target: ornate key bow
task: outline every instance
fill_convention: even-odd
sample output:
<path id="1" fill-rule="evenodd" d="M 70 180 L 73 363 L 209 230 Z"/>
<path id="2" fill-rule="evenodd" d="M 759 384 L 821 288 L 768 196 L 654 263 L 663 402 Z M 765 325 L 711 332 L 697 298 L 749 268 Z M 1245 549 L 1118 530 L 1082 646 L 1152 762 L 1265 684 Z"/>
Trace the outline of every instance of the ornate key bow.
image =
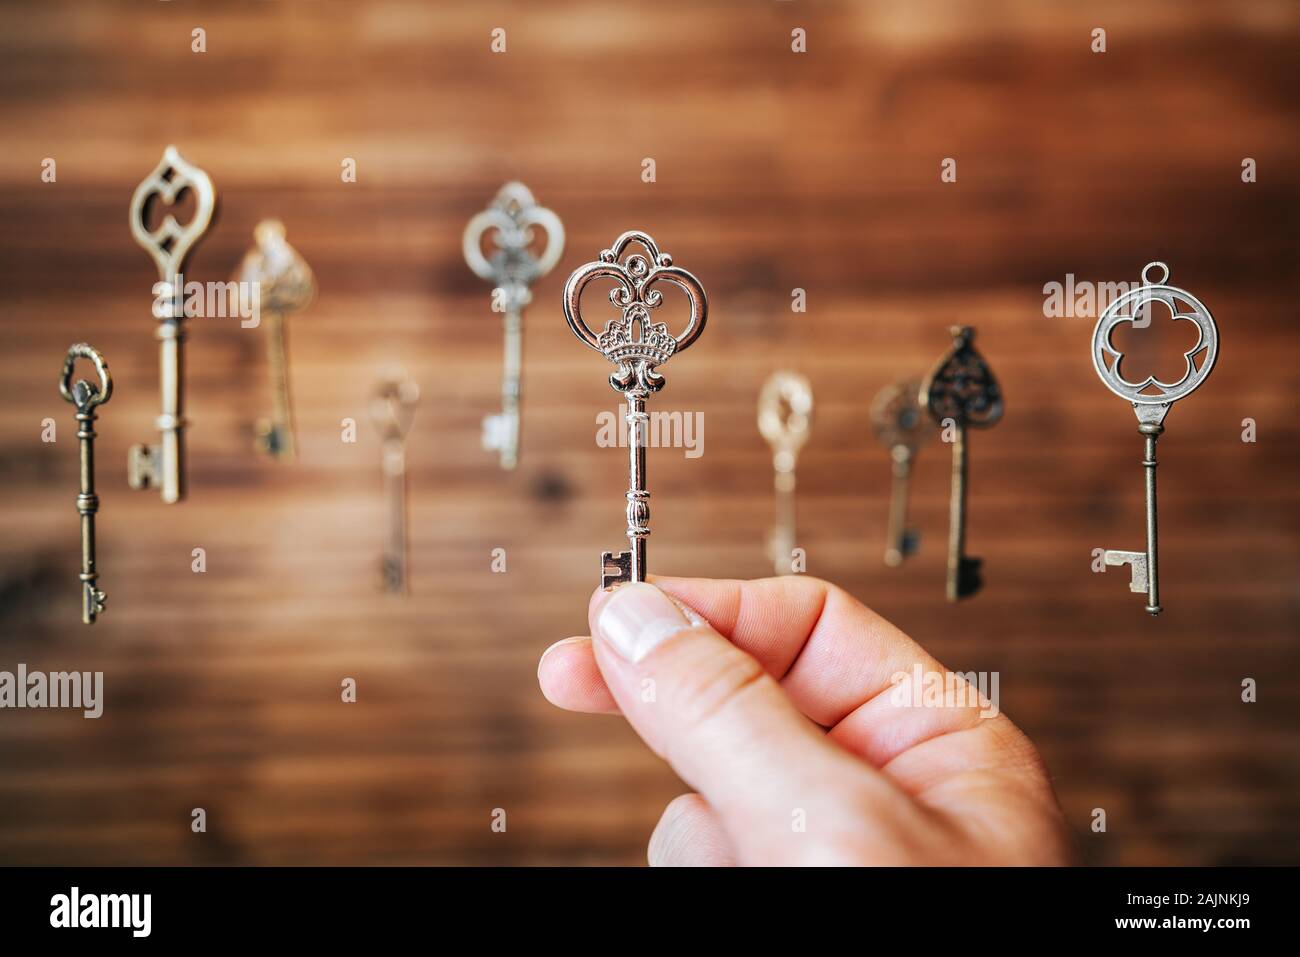
<path id="1" fill-rule="evenodd" d="M 601 252 L 598 260 L 580 267 L 570 275 L 563 292 L 563 309 L 566 321 L 576 337 L 617 366 L 609 378 L 611 387 L 625 396 L 629 441 L 629 488 L 627 492 L 627 536 L 632 549 L 618 553 L 603 552 L 601 584 L 606 588 L 627 581 L 646 580 L 646 537 L 650 534 L 645 448 L 648 438 L 647 396 L 661 389 L 666 381 L 656 368 L 697 340 L 706 323 L 708 307 L 704 289 L 694 275 L 674 265 L 669 254 L 661 253 L 655 241 L 645 232 L 629 231 L 620 236 L 610 248 Z M 608 297 L 620 314 L 608 320 L 600 334 L 594 333 L 581 316 L 581 298 L 588 284 L 601 278 L 616 282 Z M 672 335 L 666 323 L 653 321 L 653 312 L 663 304 L 663 292 L 655 286 L 663 282 L 684 289 L 690 306 L 687 324 L 681 335 Z M 645 252 L 624 253 L 635 244 Z"/>

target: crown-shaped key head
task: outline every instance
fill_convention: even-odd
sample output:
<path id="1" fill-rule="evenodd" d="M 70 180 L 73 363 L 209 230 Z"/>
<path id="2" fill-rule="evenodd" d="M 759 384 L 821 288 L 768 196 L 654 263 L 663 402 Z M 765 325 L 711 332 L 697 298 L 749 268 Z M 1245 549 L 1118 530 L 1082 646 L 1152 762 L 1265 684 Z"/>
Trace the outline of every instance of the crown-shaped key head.
<path id="1" fill-rule="evenodd" d="M 505 292 L 507 309 L 520 309 L 532 299 L 529 288 L 536 280 L 549 273 L 559 261 L 565 245 L 565 234 L 562 222 L 554 212 L 537 204 L 531 191 L 521 182 L 509 182 L 502 187 L 487 208 L 474 216 L 467 225 L 463 237 L 463 253 L 473 273 Z M 534 253 L 532 249 L 537 226 L 545 232 L 546 242 L 540 253 Z M 488 256 L 483 253 L 484 236 L 489 236 L 495 248 Z"/>
<path id="2" fill-rule="evenodd" d="M 571 274 L 564 289 L 563 308 L 566 321 L 576 337 L 618 366 L 608 379 L 615 391 L 647 395 L 663 388 L 664 379 L 655 369 L 675 354 L 689 347 L 700 335 L 706 323 L 708 308 L 706 294 L 696 276 L 674 264 L 670 255 L 660 252 L 653 238 L 641 231 L 629 231 L 620 236 L 610 248 L 602 251 L 598 260 L 580 267 Z M 609 294 L 609 300 L 622 314 L 608 321 L 599 335 L 594 334 L 581 315 L 581 297 L 588 284 L 596 279 L 613 279 L 616 284 Z M 663 303 L 663 292 L 654 286 L 664 281 L 684 289 L 690 306 L 686 328 L 678 335 L 673 335 L 665 322 L 653 322 L 651 313 Z M 633 243 L 645 250 L 623 256 Z"/>

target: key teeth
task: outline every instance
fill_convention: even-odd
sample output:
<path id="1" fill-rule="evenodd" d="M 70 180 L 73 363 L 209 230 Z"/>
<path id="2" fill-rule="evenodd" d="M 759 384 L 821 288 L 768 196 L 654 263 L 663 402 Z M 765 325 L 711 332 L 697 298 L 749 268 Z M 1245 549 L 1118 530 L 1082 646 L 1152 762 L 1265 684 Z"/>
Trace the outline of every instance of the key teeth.
<path id="1" fill-rule="evenodd" d="M 482 433 L 481 446 L 486 451 L 497 451 L 500 455 L 500 463 L 503 468 L 509 470 L 516 468 L 518 458 L 516 442 L 512 440 L 512 424 L 505 412 L 486 415 L 482 422 Z"/>
<path id="2" fill-rule="evenodd" d="M 294 452 L 289 434 L 269 418 L 261 418 L 256 425 L 256 446 L 261 452 L 283 460 L 289 460 L 293 458 Z"/>
<path id="3" fill-rule="evenodd" d="M 484 450 L 489 451 L 499 451 L 504 443 L 504 422 L 501 414 L 491 414 L 484 416 L 482 422 L 482 436 L 481 443 Z"/>
<path id="4" fill-rule="evenodd" d="M 1118 567 L 1129 565 L 1131 570 L 1130 591 L 1134 593 L 1146 594 L 1148 590 L 1148 578 L 1147 557 L 1144 552 L 1138 552 L 1115 550 L 1105 550 L 1104 555 L 1104 561 L 1107 566 Z"/>
<path id="5" fill-rule="evenodd" d="M 974 595 L 982 588 L 983 583 L 981 571 L 982 559 L 977 557 L 967 556 L 961 556 L 959 563 L 954 588 L 950 589 L 949 599 L 954 601 Z"/>
<path id="6" fill-rule="evenodd" d="M 161 447 L 156 445 L 135 444 L 128 449 L 128 486 L 134 490 L 141 490 L 159 486 L 161 456 Z"/>
<path id="7" fill-rule="evenodd" d="M 901 567 L 907 558 L 916 553 L 919 548 L 920 534 L 919 530 L 911 529 L 905 529 L 897 539 L 889 543 L 885 552 L 884 562 L 888 566 L 894 568 Z"/>
<path id="8" fill-rule="evenodd" d="M 105 611 L 106 601 L 106 593 L 89 583 L 84 583 L 83 596 L 83 619 L 86 624 L 93 624 L 98 616 Z"/>
<path id="9" fill-rule="evenodd" d="M 618 553 L 603 552 L 601 562 L 601 589 L 608 589 L 619 584 L 631 582 L 631 563 L 632 555 L 630 551 L 623 551 Z M 612 568 L 616 570 L 612 573 L 608 570 Z"/>

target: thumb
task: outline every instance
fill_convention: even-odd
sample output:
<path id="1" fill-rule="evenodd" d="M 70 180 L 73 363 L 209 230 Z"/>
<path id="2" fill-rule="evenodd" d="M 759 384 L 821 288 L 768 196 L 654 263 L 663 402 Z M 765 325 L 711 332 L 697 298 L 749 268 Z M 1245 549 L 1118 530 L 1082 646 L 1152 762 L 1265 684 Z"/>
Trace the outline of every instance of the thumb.
<path id="1" fill-rule="evenodd" d="M 719 635 L 706 621 L 649 583 L 629 583 L 609 593 L 597 593 L 590 612 L 596 659 L 612 695 L 635 730 L 716 811 L 742 862 L 774 863 L 827 858 L 832 836 L 855 832 L 868 838 L 877 827 L 882 841 L 916 811 L 891 782 L 828 739 L 822 730 L 802 715 L 758 661 Z M 840 854 L 863 849 L 840 846 Z"/>

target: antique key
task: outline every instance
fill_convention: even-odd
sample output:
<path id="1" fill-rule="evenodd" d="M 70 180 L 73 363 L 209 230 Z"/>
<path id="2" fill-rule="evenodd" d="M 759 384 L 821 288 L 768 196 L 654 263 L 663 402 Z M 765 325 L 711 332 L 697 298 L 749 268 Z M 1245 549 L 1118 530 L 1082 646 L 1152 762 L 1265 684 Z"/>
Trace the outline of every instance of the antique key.
<path id="1" fill-rule="evenodd" d="M 405 441 L 419 397 L 419 388 L 415 382 L 394 372 L 379 382 L 372 395 L 370 409 L 372 420 L 382 439 L 382 460 L 389 516 L 388 534 L 381 566 L 384 588 L 390 592 L 403 592 L 407 590 L 407 495 Z"/>
<path id="2" fill-rule="evenodd" d="M 476 275 L 494 284 L 493 301 L 504 317 L 504 347 L 501 413 L 484 417 L 482 442 L 485 449 L 499 451 L 501 468 L 516 468 L 519 447 L 522 353 L 522 311 L 532 300 L 531 284 L 554 269 L 563 251 L 565 238 L 562 222 L 553 212 L 536 204 L 533 195 L 522 183 L 512 182 L 502 187 L 490 205 L 471 219 L 463 235 L 463 251 L 468 264 Z M 534 228 L 539 226 L 546 232 L 546 244 L 539 256 L 533 254 Z M 483 254 L 483 238 L 490 231 L 496 248 L 489 258 Z"/>
<path id="3" fill-rule="evenodd" d="M 644 231 L 625 231 L 610 248 L 601 252 L 598 260 L 579 267 L 568 277 L 563 294 L 563 314 L 576 337 L 618 366 L 608 379 L 612 388 L 624 396 L 629 439 L 629 486 L 626 496 L 627 535 L 631 549 L 618 553 L 602 552 L 601 585 L 605 589 L 620 583 L 646 580 L 646 538 L 650 532 L 649 493 L 646 489 L 646 450 L 649 418 L 645 400 L 664 386 L 665 380 L 655 369 L 676 353 L 687 349 L 700 335 L 707 321 L 707 296 L 694 275 L 672 264 L 671 256 L 660 252 L 654 240 Z M 616 284 L 608 296 L 620 315 L 607 321 L 600 335 L 593 333 L 581 315 L 581 295 L 588 284 L 595 279 L 613 279 Z M 652 287 L 661 282 L 671 283 L 686 291 L 691 315 L 683 332 L 675 337 L 664 323 L 651 322 L 651 312 L 663 303 L 663 291 Z M 619 262 L 628 246 L 635 243 L 646 253 L 634 252 Z"/>
<path id="4" fill-rule="evenodd" d="M 285 227 L 278 220 L 263 220 L 254 229 L 255 247 L 246 254 L 239 271 L 239 281 L 257 286 L 261 315 L 266 320 L 267 352 L 273 392 L 273 413 L 271 417 L 259 419 L 256 425 L 258 448 L 287 462 L 295 457 L 295 443 L 285 341 L 285 319 L 288 313 L 304 309 L 314 298 L 316 287 L 312 270 L 285 238 Z"/>
<path id="5" fill-rule="evenodd" d="M 953 346 L 921 383 L 918 399 L 941 429 L 952 429 L 953 460 L 950 507 L 950 530 L 947 566 L 947 597 L 951 602 L 973 594 L 981 588 L 980 559 L 965 555 L 965 521 L 968 466 L 967 429 L 991 427 L 1002 417 L 1004 409 L 1000 388 L 987 364 L 971 344 L 976 331 L 972 327 L 952 326 Z"/>
<path id="6" fill-rule="evenodd" d="M 933 430 L 921 407 L 918 394 L 921 386 L 915 381 L 904 381 L 887 386 L 878 393 L 872 403 L 870 414 L 873 431 L 879 443 L 889 450 L 892 464 L 892 483 L 886 546 L 884 558 L 885 564 L 895 568 L 915 552 L 919 539 L 919 533 L 907 527 L 908 492 L 911 473 L 917 450 L 933 435 Z"/>
<path id="7" fill-rule="evenodd" d="M 758 425 L 760 432 L 772 448 L 773 457 L 775 500 L 775 523 L 769 539 L 769 555 L 779 576 L 792 572 L 792 553 L 796 545 L 795 522 L 795 471 L 798 454 L 810 435 L 813 397 L 810 383 L 806 377 L 790 371 L 777 371 L 768 378 L 761 391 L 758 404 Z"/>
<path id="8" fill-rule="evenodd" d="M 1185 290 L 1168 285 L 1169 269 L 1163 262 L 1151 262 L 1142 271 L 1143 285 L 1115 298 L 1104 312 L 1094 331 L 1092 343 L 1093 365 L 1105 386 L 1132 404 L 1143 436 L 1146 504 L 1146 552 L 1106 550 L 1104 556 L 1106 566 L 1131 566 L 1130 591 L 1147 595 L 1146 611 L 1153 616 L 1161 613 L 1158 582 L 1156 497 L 1156 441 L 1164 429 L 1163 422 L 1172 403 L 1192 393 L 1208 376 L 1216 361 L 1218 345 L 1217 327 L 1207 307 Z M 1119 369 L 1124 356 L 1110 341 L 1115 326 L 1145 317 L 1152 301 L 1167 305 L 1175 320 L 1189 320 L 1199 328 L 1197 343 L 1185 354 L 1186 368 L 1181 378 L 1172 384 L 1163 382 L 1150 375 L 1138 384 L 1124 379 Z M 1156 279 L 1149 278 L 1156 269 L 1162 274 Z"/>
<path id="9" fill-rule="evenodd" d="M 130 226 L 134 240 L 150 254 L 158 269 L 160 280 L 154 287 L 154 316 L 159 322 L 155 335 L 160 341 L 160 374 L 161 412 L 156 421 L 161 441 L 156 445 L 133 445 L 128 452 L 128 483 L 133 490 L 157 486 L 165 503 L 176 503 L 185 493 L 183 431 L 185 424 L 182 401 L 184 292 L 183 265 L 193 246 L 208 228 L 216 204 L 215 193 L 208 174 L 184 161 L 174 146 L 167 146 L 157 167 L 137 186 L 130 207 Z M 153 198 L 171 206 L 187 190 L 195 196 L 195 212 L 189 223 L 182 227 L 171 213 L 166 214 L 157 228 L 150 232 L 145 223 L 147 208 Z"/>
<path id="10" fill-rule="evenodd" d="M 77 498 L 77 509 L 81 517 L 82 559 L 80 579 L 82 586 L 82 621 L 91 625 L 104 610 L 106 595 L 97 586 L 98 573 L 96 564 L 94 519 L 99 506 L 94 484 L 93 440 L 96 436 L 93 425 L 97 417 L 95 409 L 110 400 L 112 393 L 112 380 L 106 362 L 98 351 L 86 343 L 77 343 L 70 347 L 64 362 L 60 382 L 60 394 L 77 409 L 75 417 L 79 425 L 78 437 L 80 449 L 80 492 Z M 99 379 L 98 385 L 80 378 L 73 384 L 71 380 L 76 361 L 83 358 L 93 363 Z"/>

